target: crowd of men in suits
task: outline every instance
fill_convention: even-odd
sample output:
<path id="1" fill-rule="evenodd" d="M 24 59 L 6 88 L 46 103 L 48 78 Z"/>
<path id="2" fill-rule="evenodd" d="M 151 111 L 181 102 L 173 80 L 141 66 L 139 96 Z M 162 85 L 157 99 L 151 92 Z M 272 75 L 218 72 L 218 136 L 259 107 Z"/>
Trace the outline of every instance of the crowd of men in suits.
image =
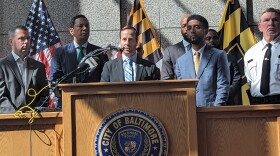
<path id="1" fill-rule="evenodd" d="M 209 28 L 208 20 L 200 15 L 187 15 L 182 16 L 180 23 L 183 40 L 177 44 L 167 47 L 164 52 L 161 73 L 155 64 L 141 58 L 137 53 L 137 33 L 135 28 L 130 26 L 123 27 L 120 31 L 120 46 L 123 52 L 116 59 L 110 60 L 106 52 L 93 56 L 96 67 L 95 69 L 75 77 L 75 82 L 81 83 L 88 82 L 121 82 L 151 80 L 190 79 L 198 79 L 196 87 L 196 103 L 197 107 L 212 106 L 235 105 L 241 104 L 241 76 L 234 56 L 227 55 L 225 51 L 218 49 L 218 35 L 216 31 Z M 28 90 L 32 88 L 38 91 L 48 84 L 45 69 L 43 64 L 28 57 L 30 45 L 30 37 L 27 29 L 23 26 L 18 26 L 9 32 L 9 42 L 12 48 L 12 52 L 7 57 L 0 59 L 0 113 L 13 113 L 21 107 L 29 103 L 31 99 L 27 94 Z M 250 96 L 254 103 L 280 103 L 278 96 L 280 97 L 280 48 L 279 44 L 280 24 L 280 13 L 279 9 L 269 8 L 263 12 L 259 25 L 259 29 L 263 34 L 263 40 L 258 43 L 249 50 L 245 55 L 245 73 L 248 78 L 251 93 Z M 55 81 L 68 74 L 78 68 L 84 56 L 87 56 L 91 52 L 101 48 L 88 42 L 90 30 L 90 25 L 88 19 L 83 15 L 77 15 L 71 19 L 69 31 L 74 41 L 56 49 L 51 65 L 50 72 L 50 80 Z M 49 97 L 49 92 L 46 89 L 39 94 L 34 102 L 33 106 L 39 105 Z M 269 71 L 265 80 L 269 85 L 264 85 L 261 73 L 263 68 Z M 61 81 L 64 83 L 73 83 L 73 77 Z M 270 68 L 262 66 L 269 64 Z M 266 60 L 271 60 L 268 64 Z"/>

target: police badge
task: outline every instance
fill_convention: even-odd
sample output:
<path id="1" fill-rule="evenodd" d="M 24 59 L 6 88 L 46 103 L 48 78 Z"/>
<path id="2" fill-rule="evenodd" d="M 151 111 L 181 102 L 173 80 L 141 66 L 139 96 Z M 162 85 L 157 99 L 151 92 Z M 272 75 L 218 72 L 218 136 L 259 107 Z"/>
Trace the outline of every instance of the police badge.
<path id="1" fill-rule="evenodd" d="M 161 123 L 146 113 L 142 111 L 133 109 L 128 109 L 115 112 L 103 120 L 99 128 L 94 141 L 95 152 L 97 156 L 108 156 L 112 155 L 117 156 L 144 156 L 148 155 L 161 156 L 167 156 L 167 136 L 165 131 Z"/>

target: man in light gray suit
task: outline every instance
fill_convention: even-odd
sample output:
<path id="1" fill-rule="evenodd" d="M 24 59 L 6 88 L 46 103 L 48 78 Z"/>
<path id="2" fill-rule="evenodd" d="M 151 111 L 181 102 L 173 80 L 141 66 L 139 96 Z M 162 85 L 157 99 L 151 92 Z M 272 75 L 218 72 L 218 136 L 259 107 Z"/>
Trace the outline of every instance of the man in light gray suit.
<path id="1" fill-rule="evenodd" d="M 196 87 L 196 103 L 197 107 L 212 106 L 218 106 L 225 105 L 229 95 L 230 79 L 230 75 L 227 58 L 226 52 L 211 47 L 205 44 L 205 37 L 208 32 L 209 25 L 207 20 L 203 17 L 199 15 L 191 15 L 187 21 L 187 25 L 189 40 L 191 44 L 191 48 L 183 55 L 177 59 L 176 72 L 178 79 L 191 79 L 195 78 L 199 80 Z"/>
<path id="2" fill-rule="evenodd" d="M 46 77 L 45 66 L 41 63 L 28 57 L 30 38 L 28 30 L 25 26 L 18 26 L 9 32 L 9 43 L 12 48 L 12 52 L 5 58 L 1 59 L 0 64 L 0 113 L 13 113 L 21 107 L 26 105 L 30 103 L 34 98 L 27 95 L 27 91 L 32 88 L 38 93 L 43 88 L 48 85 L 47 79 Z M 34 101 L 32 102 L 31 107 L 39 106 L 47 106 L 49 104 L 45 100 L 49 96 L 49 91 L 45 88 L 41 93 L 37 95 Z M 45 105 L 42 105 L 42 102 L 46 102 Z M 36 94 L 31 91 L 30 94 Z"/>
<path id="3" fill-rule="evenodd" d="M 179 42 L 174 45 L 168 47 L 164 50 L 163 54 L 162 64 L 161 79 L 164 80 L 172 79 L 176 79 L 175 69 L 176 65 L 176 60 L 185 53 L 190 44 L 189 44 L 188 40 L 187 31 L 187 20 L 190 15 L 191 14 L 187 14 L 183 15 L 180 21 L 181 31 L 182 37 L 183 35 L 183 40 Z"/>

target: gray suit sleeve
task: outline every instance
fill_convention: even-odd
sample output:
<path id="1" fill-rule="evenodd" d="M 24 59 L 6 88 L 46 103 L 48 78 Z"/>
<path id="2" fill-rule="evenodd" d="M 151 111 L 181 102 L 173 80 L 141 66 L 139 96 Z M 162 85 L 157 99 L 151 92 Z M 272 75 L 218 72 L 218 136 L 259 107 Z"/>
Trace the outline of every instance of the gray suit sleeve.
<path id="1" fill-rule="evenodd" d="M 10 94 L 8 90 L 5 82 L 5 78 L 4 73 L 1 67 L 0 70 L 0 113 L 10 113 L 15 111 L 14 107 L 13 109 L 13 104 L 10 99 Z"/>
<path id="2" fill-rule="evenodd" d="M 108 63 L 107 61 L 104 65 L 103 70 L 101 74 L 101 80 L 99 81 L 104 82 L 110 82 L 110 74 L 108 64 Z"/>
<path id="3" fill-rule="evenodd" d="M 163 54 L 165 55 L 163 55 L 162 64 L 161 79 L 163 80 L 174 79 L 175 73 L 173 72 L 175 72 L 173 67 L 173 63 L 171 59 L 170 52 L 169 48 L 168 47 L 164 50 Z"/>

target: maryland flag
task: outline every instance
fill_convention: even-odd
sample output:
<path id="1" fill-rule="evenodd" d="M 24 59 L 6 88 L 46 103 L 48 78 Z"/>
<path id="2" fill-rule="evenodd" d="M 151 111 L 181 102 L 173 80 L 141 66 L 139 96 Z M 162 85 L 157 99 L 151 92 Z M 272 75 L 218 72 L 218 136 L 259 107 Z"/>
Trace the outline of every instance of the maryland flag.
<path id="1" fill-rule="evenodd" d="M 250 28 L 247 23 L 246 19 L 242 11 L 238 0 L 227 0 L 226 6 L 224 10 L 224 13 L 219 26 L 218 31 L 220 38 L 220 48 L 225 50 L 228 53 L 236 57 L 238 65 L 239 65 L 239 69 L 242 75 L 242 97 L 243 105 L 247 105 L 250 104 L 249 101 L 246 91 L 248 88 L 247 81 L 244 72 L 244 62 L 243 57 L 246 51 L 257 42 Z"/>
<path id="2" fill-rule="evenodd" d="M 138 41 L 142 44 L 143 52 L 142 58 L 143 58 L 150 61 L 150 62 L 157 63 L 161 58 L 162 60 L 162 55 L 155 31 L 146 13 L 142 0 L 135 0 L 130 12 L 130 16 L 129 20 L 128 25 L 133 26 L 137 31 Z"/>

